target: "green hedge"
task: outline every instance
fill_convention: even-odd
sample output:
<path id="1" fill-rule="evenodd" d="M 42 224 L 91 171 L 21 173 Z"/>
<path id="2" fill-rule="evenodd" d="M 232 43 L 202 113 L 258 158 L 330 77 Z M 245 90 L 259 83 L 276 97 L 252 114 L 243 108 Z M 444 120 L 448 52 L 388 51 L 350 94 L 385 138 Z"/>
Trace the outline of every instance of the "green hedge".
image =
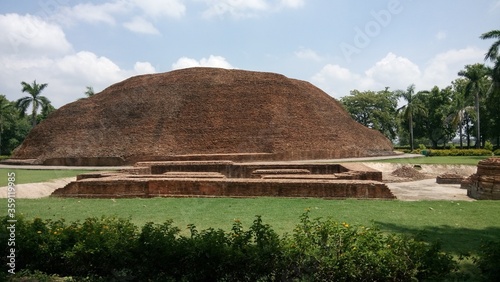
<path id="1" fill-rule="evenodd" d="M 258 216 L 246 231 L 240 221 L 235 221 L 230 232 L 213 229 L 198 231 L 194 225 L 189 226 L 190 236 L 181 235 L 180 230 L 169 221 L 162 224 L 147 223 L 140 229 L 128 220 L 111 217 L 89 218 L 82 222 L 67 223 L 63 220 L 17 219 L 15 244 L 16 252 L 16 271 L 61 276 L 86 278 L 91 281 L 129 281 L 293 281 L 390 281 L 443 280 L 456 269 L 457 263 L 436 244 L 431 244 L 401 235 L 385 234 L 373 227 L 354 226 L 329 220 L 311 219 L 308 212 L 302 215 L 298 224 L 292 234 L 279 236 Z M 8 254 L 9 223 L 5 217 L 0 234 L 1 243 Z M 6 256 L 1 257 L 5 268 L 8 262 Z"/>
<path id="2" fill-rule="evenodd" d="M 422 150 L 423 149 L 418 149 L 411 151 L 411 153 L 416 154 L 423 154 L 424 150 L 427 152 L 426 155 L 429 156 L 490 156 L 494 153 L 492 151 L 484 149 L 426 149 Z"/>

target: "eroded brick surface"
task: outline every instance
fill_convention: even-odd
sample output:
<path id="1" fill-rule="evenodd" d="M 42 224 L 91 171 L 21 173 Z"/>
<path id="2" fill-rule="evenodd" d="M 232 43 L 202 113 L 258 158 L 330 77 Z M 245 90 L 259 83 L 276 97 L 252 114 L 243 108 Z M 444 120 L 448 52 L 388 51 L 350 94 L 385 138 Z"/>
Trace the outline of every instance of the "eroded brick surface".
<path id="1" fill-rule="evenodd" d="M 139 197 L 254 197 L 262 196 L 283 197 L 355 198 L 373 198 L 394 199 L 395 197 L 385 184 L 381 182 L 381 173 L 362 165 L 350 166 L 359 170 L 351 170 L 347 167 L 337 164 L 306 164 L 266 163 L 256 164 L 234 163 L 229 161 L 219 162 L 210 161 L 204 162 L 144 162 L 136 165 L 128 174 L 126 170 L 115 173 L 99 173 L 87 174 L 83 177 L 54 192 L 52 196 L 102 198 Z M 137 174 L 138 171 L 152 171 L 147 174 Z M 261 177 L 253 177 L 257 171 Z M 150 169 L 138 169 L 142 167 L 150 167 Z"/>
<path id="2" fill-rule="evenodd" d="M 377 131 L 369 129 L 354 121 L 335 99 L 308 82 L 288 78 L 280 74 L 210 68 L 191 68 L 164 73 L 136 76 L 115 84 L 90 98 L 80 100 L 61 107 L 31 131 L 23 143 L 12 156 L 13 160 L 28 160 L 32 163 L 52 165 L 112 165 L 133 164 L 139 161 L 160 161 L 232 160 L 237 162 L 344 158 L 392 154 L 392 143 Z"/>
<path id="3" fill-rule="evenodd" d="M 477 172 L 466 179 L 462 183 L 462 188 L 467 188 L 467 195 L 472 198 L 479 199 L 500 200 L 500 158 L 494 157 L 479 162 L 477 168 Z"/>

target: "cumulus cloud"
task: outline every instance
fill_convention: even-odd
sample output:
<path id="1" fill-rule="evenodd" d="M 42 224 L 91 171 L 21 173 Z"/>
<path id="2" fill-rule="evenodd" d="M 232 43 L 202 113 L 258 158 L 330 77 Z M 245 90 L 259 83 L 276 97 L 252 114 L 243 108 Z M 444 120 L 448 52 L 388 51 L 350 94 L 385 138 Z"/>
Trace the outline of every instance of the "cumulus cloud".
<path id="1" fill-rule="evenodd" d="M 150 22 L 141 17 L 134 17 L 131 21 L 124 23 L 124 27 L 133 32 L 146 34 L 150 34 L 154 35 L 156 34 L 160 34 L 159 30 Z"/>
<path id="2" fill-rule="evenodd" d="M 409 59 L 392 53 L 388 54 L 362 73 L 355 73 L 348 69 L 342 66 L 329 64 L 324 66 L 321 70 L 312 77 L 311 81 L 326 92 L 337 98 L 349 95 L 350 91 L 356 89 L 361 91 L 368 90 L 378 91 L 388 87 L 393 90 L 400 89 L 406 89 L 408 85 L 415 84 L 417 91 L 424 90 L 429 90 L 435 86 L 442 88 L 449 86 L 454 79 L 458 78 L 457 73 L 464 68 L 465 65 L 474 63 L 482 60 L 485 51 L 472 47 L 456 50 L 455 49 L 435 55 L 429 62 L 423 66 L 418 66 Z"/>
<path id="3" fill-rule="evenodd" d="M 293 8 L 299 8 L 305 5 L 305 0 L 281 0 L 280 3 L 282 7 Z"/>
<path id="4" fill-rule="evenodd" d="M 150 20 L 158 20 L 162 18 L 180 18 L 184 16 L 186 12 L 186 7 L 181 0 L 164 0 L 160 1 L 154 0 L 115 0 L 110 2 L 97 4 L 89 3 L 80 4 L 73 6 L 62 6 L 58 12 L 50 17 L 60 22 L 69 25 L 74 24 L 79 21 L 96 24 L 102 23 L 110 25 L 114 25 L 118 22 L 125 18 L 123 26 L 133 32 L 149 34 L 158 34 L 159 32 Z"/>
<path id="5" fill-rule="evenodd" d="M 60 11 L 56 14 L 53 17 L 67 24 L 73 24 L 77 21 L 81 21 L 91 23 L 103 23 L 113 25 L 116 23 L 115 16 L 118 14 L 122 14 L 127 12 L 131 7 L 126 1 L 115 1 L 101 4 L 97 4 L 89 3 L 78 4 L 72 7 L 66 6 L 62 6 Z"/>
<path id="6" fill-rule="evenodd" d="M 20 55 L 43 54 L 49 55 L 69 52 L 73 48 L 67 40 L 63 31 L 59 26 L 46 22 L 39 18 L 31 15 L 6 14 L 0 16 L 0 30 L 2 30 L 2 36 L 0 36 L 0 51 L 4 54 L 16 54 Z"/>
<path id="7" fill-rule="evenodd" d="M 312 83 L 322 89 L 333 97 L 338 98 L 349 95 L 350 91 L 354 89 L 373 89 L 380 86 L 368 77 L 363 77 L 362 75 L 354 73 L 348 69 L 340 66 L 339 65 L 327 64 L 316 74 L 311 79 Z"/>
<path id="8" fill-rule="evenodd" d="M 149 62 L 136 62 L 133 68 L 127 69 L 121 68 L 109 58 L 101 56 L 89 51 L 83 51 L 75 52 L 66 37 L 61 27 L 30 15 L 23 16 L 16 14 L 0 15 L 0 28 L 5 36 L 0 37 L 0 93 L 7 96 L 8 100 L 16 100 L 23 96 L 20 85 L 21 81 L 31 82 L 36 79 L 38 83 L 48 83 L 49 87 L 44 91 L 44 95 L 50 99 L 56 108 L 82 97 L 86 86 L 92 86 L 97 92 L 112 84 L 134 75 L 157 72 Z"/>
<path id="9" fill-rule="evenodd" d="M 404 88 L 408 85 L 412 83 L 416 83 L 415 81 L 408 83 L 408 82 L 420 77 L 421 76 L 421 72 L 419 67 L 408 59 L 400 56 L 398 56 L 392 53 L 388 53 L 384 58 L 379 61 L 372 67 L 365 72 L 366 76 L 384 85 L 390 86 L 392 88 Z"/>
<path id="10" fill-rule="evenodd" d="M 184 57 L 179 58 L 176 62 L 172 64 L 172 70 L 194 67 L 212 67 L 230 69 L 234 68 L 224 57 L 218 56 L 210 55 L 208 59 L 204 58 L 197 60 L 192 58 Z"/>
<path id="11" fill-rule="evenodd" d="M 156 73 L 156 71 L 155 67 L 150 64 L 152 63 L 146 62 L 136 62 L 134 66 L 134 70 L 136 74 L 147 74 Z"/>
<path id="12" fill-rule="evenodd" d="M 430 88 L 436 85 L 440 86 L 446 83 L 448 85 L 457 78 L 457 73 L 464 68 L 465 65 L 472 64 L 483 61 L 485 51 L 474 47 L 468 47 L 461 49 L 453 49 L 443 53 L 438 54 L 429 61 L 425 68 L 421 81 L 422 87 Z"/>
<path id="13" fill-rule="evenodd" d="M 173 18 L 180 18 L 185 15 L 186 11 L 186 7 L 181 0 L 164 0 L 160 1 L 154 0 L 132 0 L 133 4 L 140 8 L 146 15 L 156 18 L 160 17 L 165 16 Z"/>
<path id="14" fill-rule="evenodd" d="M 284 8 L 300 8 L 305 4 L 305 0 L 282 0 L 278 1 L 260 0 L 204 0 L 208 8 L 202 13 L 205 18 L 221 17 L 228 16 L 235 18 L 247 18 L 258 17 L 261 13 L 268 12 L 273 12 L 281 10 Z"/>

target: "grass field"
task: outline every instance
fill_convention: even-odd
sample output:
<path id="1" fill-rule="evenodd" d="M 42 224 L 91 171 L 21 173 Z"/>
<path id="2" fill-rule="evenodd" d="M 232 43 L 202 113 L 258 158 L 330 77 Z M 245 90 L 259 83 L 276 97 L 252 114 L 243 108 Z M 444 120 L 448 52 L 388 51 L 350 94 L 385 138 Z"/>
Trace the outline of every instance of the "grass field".
<path id="1" fill-rule="evenodd" d="M 452 164 L 461 165 L 477 165 L 479 161 L 489 158 L 488 156 L 455 156 L 451 157 L 447 156 L 428 156 L 430 157 L 407 158 L 395 159 L 379 160 L 375 162 L 396 163 L 421 164 L 443 164 L 454 165 Z"/>
<path id="2" fill-rule="evenodd" d="M 269 198 L 240 199 L 228 198 L 163 198 L 141 199 L 77 199 L 43 198 L 41 199 L 17 199 L 17 212 L 28 218 L 58 219 L 63 218 L 69 221 L 81 220 L 90 217 L 106 215 L 129 218 L 139 226 L 149 221 L 161 223 L 168 219 L 173 219 L 175 225 L 185 230 L 188 224 L 195 224 L 199 229 L 220 228 L 229 231 L 235 219 L 240 219 L 245 226 L 250 226 L 256 215 L 261 215 L 265 223 L 269 224 L 279 233 L 291 232 L 299 220 L 299 216 L 307 209 L 311 209 L 311 217 L 331 218 L 337 221 L 357 225 L 370 226 L 374 224 L 384 231 L 421 235 L 428 241 L 440 240 L 446 250 L 456 253 L 472 251 L 480 245 L 482 240 L 500 239 L 500 202 L 490 201 L 463 202 L 447 201 L 424 201 L 410 202 L 383 200 L 336 200 Z"/>
<path id="3" fill-rule="evenodd" d="M 71 177 L 75 176 L 82 173 L 89 172 L 89 170 L 34 170 L 20 169 L 0 168 L 0 187 L 8 185 L 8 173 L 13 172 L 17 175 L 15 177 L 16 179 L 15 184 L 31 183 L 35 183 L 48 181 L 52 179 Z"/>
<path id="4" fill-rule="evenodd" d="M 368 226 L 375 224 L 384 231 L 414 234 L 420 234 L 430 241 L 440 240 L 446 250 L 456 253 L 474 251 L 484 240 L 496 238 L 500 241 L 500 202 L 490 201 L 461 202 L 453 201 L 421 201 L 413 202 L 378 200 L 342 200 L 263 198 L 244 199 L 224 198 L 164 198 L 142 199 L 78 199 L 44 198 L 40 199 L 16 199 L 16 212 L 28 218 L 58 219 L 63 218 L 67 221 L 82 220 L 88 217 L 98 217 L 105 215 L 129 218 L 139 226 L 149 221 L 160 223 L 172 218 L 175 225 L 185 230 L 188 224 L 195 224 L 199 229 L 214 228 L 230 229 L 235 218 L 241 220 L 245 226 L 250 226 L 256 215 L 261 215 L 265 223 L 269 224 L 279 233 L 291 232 L 299 220 L 299 216 L 307 209 L 311 209 L 311 217 L 330 217 L 337 221 L 351 224 Z M 40 170 L 0 169 L 4 177 L 0 177 L 0 186 L 7 186 L 7 172 L 16 171 L 16 184 L 45 181 L 51 179 L 73 176 L 86 171 L 76 170 Z M 486 157 L 426 157 L 413 159 L 397 159 L 382 161 L 421 164 L 467 164 L 474 165 Z M 6 209 L 0 209 L 0 215 L 6 215 Z"/>

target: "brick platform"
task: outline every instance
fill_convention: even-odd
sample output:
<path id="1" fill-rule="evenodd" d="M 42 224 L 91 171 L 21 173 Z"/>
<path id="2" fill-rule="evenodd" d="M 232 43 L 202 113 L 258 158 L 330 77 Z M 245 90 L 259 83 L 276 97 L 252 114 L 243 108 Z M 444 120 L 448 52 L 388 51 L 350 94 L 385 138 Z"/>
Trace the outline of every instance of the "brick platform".
<path id="1" fill-rule="evenodd" d="M 308 197 L 331 198 L 371 198 L 394 199 L 395 197 L 385 184 L 381 182 L 382 173 L 360 164 L 318 164 L 296 163 L 234 163 L 230 161 L 190 161 L 188 162 L 145 162 L 137 163 L 135 168 L 115 173 L 91 173 L 78 176 L 77 180 L 54 192 L 52 196 L 69 197 L 102 198 L 147 197 L 258 197 L 262 196 L 275 197 Z"/>

